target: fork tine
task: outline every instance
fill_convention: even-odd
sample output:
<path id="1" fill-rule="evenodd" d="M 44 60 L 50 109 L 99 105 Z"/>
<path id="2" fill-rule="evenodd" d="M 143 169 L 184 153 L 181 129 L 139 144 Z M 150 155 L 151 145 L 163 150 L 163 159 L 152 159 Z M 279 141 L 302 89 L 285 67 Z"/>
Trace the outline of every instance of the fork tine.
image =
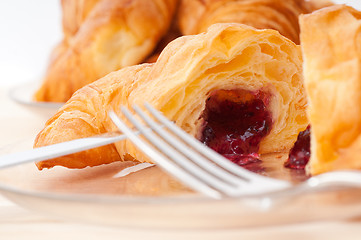
<path id="1" fill-rule="evenodd" d="M 149 144 L 144 141 L 134 134 L 131 129 L 124 124 L 113 111 L 109 111 L 109 116 L 113 122 L 119 129 L 121 131 L 137 146 L 152 159 L 157 163 L 165 170 L 169 172 L 174 176 L 180 180 L 191 188 L 206 195 L 219 200 L 222 196 L 222 194 L 209 186 L 192 175 L 180 168 L 176 165 L 165 158 L 163 154 L 153 148 L 149 146 Z"/>
<path id="2" fill-rule="evenodd" d="M 228 195 L 233 195 L 238 193 L 237 188 L 240 186 L 232 186 L 228 183 L 216 177 L 203 169 L 189 159 L 185 157 L 182 153 L 171 147 L 167 142 L 163 140 L 152 132 L 146 131 L 147 127 L 142 124 L 123 106 L 121 109 L 125 117 L 127 117 L 129 121 L 131 121 L 134 126 L 142 132 L 143 136 L 147 138 L 148 141 L 152 143 L 152 145 L 160 149 L 162 153 L 168 156 L 170 161 L 176 162 L 181 167 L 188 170 L 188 172 L 194 174 L 192 175 L 207 183 L 214 188 L 216 188 L 218 191 Z"/>
<path id="3" fill-rule="evenodd" d="M 211 160 L 219 166 L 233 174 L 245 180 L 260 183 L 258 184 L 267 183 L 267 186 L 273 190 L 277 189 L 281 189 L 292 186 L 289 182 L 282 180 L 275 179 L 260 175 L 247 170 L 242 167 L 235 164 L 222 156 L 193 137 L 185 132 L 180 128 L 168 119 L 161 113 L 157 110 L 152 107 L 149 103 L 145 102 L 144 105 L 146 108 L 152 115 L 155 118 L 166 127 L 185 142 L 190 145 L 195 149 Z M 267 191 L 271 189 L 263 189 Z M 252 188 L 248 190 L 253 191 Z M 243 191 L 246 189 L 242 189 Z"/>
<path id="4" fill-rule="evenodd" d="M 166 131 L 157 123 L 152 120 L 147 114 L 143 112 L 139 106 L 133 104 L 133 108 L 138 115 L 160 136 L 180 152 L 185 155 L 198 165 L 208 171 L 215 176 L 237 187 L 245 183 L 245 180 L 233 175 L 226 171 L 222 168 L 220 168 L 208 159 L 207 159 L 202 155 L 188 146 L 179 141 L 179 139 L 170 134 Z"/>
<path id="5" fill-rule="evenodd" d="M 249 171 L 235 164 L 221 156 L 213 150 L 209 148 L 197 140 L 193 137 L 186 133 L 172 122 L 166 118 L 157 110 L 152 107 L 149 103 L 144 103 L 145 106 L 150 113 L 159 121 L 170 130 L 172 131 L 184 141 L 193 147 L 213 161 L 220 166 L 227 170 L 233 174 L 238 176 L 242 178 L 247 181 L 248 181 L 254 178 L 258 179 L 262 176 Z"/>

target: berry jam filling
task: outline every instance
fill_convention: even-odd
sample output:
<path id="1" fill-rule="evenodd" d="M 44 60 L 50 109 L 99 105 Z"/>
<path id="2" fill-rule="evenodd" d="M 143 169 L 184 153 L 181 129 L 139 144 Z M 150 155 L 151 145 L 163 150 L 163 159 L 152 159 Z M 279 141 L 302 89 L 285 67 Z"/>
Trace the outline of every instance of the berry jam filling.
<path id="1" fill-rule="evenodd" d="M 289 154 L 289 159 L 285 162 L 284 166 L 288 168 L 295 169 L 304 169 L 308 162 L 310 158 L 310 126 L 308 126 L 307 129 L 299 133 L 297 140 L 294 145 Z"/>
<path id="2" fill-rule="evenodd" d="M 202 135 L 201 141 L 208 146 L 228 159 L 237 164 L 242 166 L 260 162 L 258 153 L 260 142 L 270 131 L 272 123 L 271 113 L 267 109 L 269 98 L 265 93 L 259 92 L 253 92 L 242 90 L 219 90 L 212 93 L 206 104 L 206 108 L 203 114 L 203 118 L 205 122 L 205 126 Z"/>

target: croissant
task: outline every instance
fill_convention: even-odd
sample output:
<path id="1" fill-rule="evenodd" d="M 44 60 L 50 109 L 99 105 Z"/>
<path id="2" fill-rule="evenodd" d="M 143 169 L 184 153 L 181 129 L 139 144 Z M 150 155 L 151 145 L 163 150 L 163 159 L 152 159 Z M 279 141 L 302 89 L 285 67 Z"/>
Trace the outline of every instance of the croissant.
<path id="1" fill-rule="evenodd" d="M 339 5 L 326 8 L 309 15 L 302 16 L 300 20 L 301 32 L 301 42 L 304 59 L 304 68 L 305 84 L 309 100 L 308 114 L 311 124 L 311 156 L 306 169 L 312 174 L 316 174 L 337 169 L 361 169 L 361 106 L 361 65 L 361 12 L 344 5 Z"/>
<path id="2" fill-rule="evenodd" d="M 215 23 L 220 23 L 233 22 L 246 24 L 261 29 L 272 29 L 277 30 L 282 34 L 298 44 L 299 42 L 299 30 L 298 17 L 300 14 L 309 13 L 317 9 L 330 5 L 329 1 L 286 0 L 201 0 L 182 0 L 179 9 L 178 19 L 180 28 L 183 34 L 195 34 L 205 31 L 211 25 Z"/>
<path id="3" fill-rule="evenodd" d="M 145 100 L 190 134 L 233 161 L 237 161 L 261 154 L 280 151 L 288 151 L 296 140 L 298 132 L 306 128 L 308 121 L 306 115 L 306 99 L 302 76 L 302 61 L 299 47 L 276 31 L 272 30 L 258 30 L 242 24 L 214 24 L 205 33 L 181 37 L 171 42 L 162 52 L 156 63 L 131 66 L 112 73 L 80 89 L 72 97 L 46 124 L 45 128 L 37 135 L 34 146 L 38 147 L 116 130 L 106 113 L 113 108 L 118 114 L 120 105 L 129 107 L 135 103 L 141 105 Z M 74 168 L 79 168 L 130 159 L 141 162 L 151 161 L 127 140 L 115 144 L 64 157 L 36 163 L 39 169 L 48 168 L 58 165 Z"/>
<path id="4" fill-rule="evenodd" d="M 112 71 L 117 70 L 123 67 L 140 63 L 151 54 L 161 38 L 166 34 L 171 23 L 177 4 L 177 0 L 135 0 L 131 1 L 125 0 L 115 0 L 79 1 L 63 1 L 64 18 L 63 16 L 64 39 L 53 51 L 47 72 L 41 86 L 34 96 L 35 101 L 66 102 L 75 91 Z"/>

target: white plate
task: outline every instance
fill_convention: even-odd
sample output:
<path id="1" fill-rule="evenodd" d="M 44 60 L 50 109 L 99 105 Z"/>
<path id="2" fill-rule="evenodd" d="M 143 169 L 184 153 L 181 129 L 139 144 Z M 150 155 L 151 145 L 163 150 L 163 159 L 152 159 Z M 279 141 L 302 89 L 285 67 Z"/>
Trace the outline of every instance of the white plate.
<path id="1" fill-rule="evenodd" d="M 6 169 L 0 171 L 0 192 L 15 203 L 37 212 L 52 214 L 67 219 L 127 227 L 140 228 L 179 229 L 223 229 L 294 223 L 308 221 L 346 219 L 361 216 L 361 191 L 356 189 L 336 190 L 319 193 L 310 193 L 299 196 L 285 195 L 262 195 L 251 198 L 212 200 L 193 193 L 171 178 L 156 167 L 151 167 L 120 177 L 114 177 L 122 170 L 132 166 L 132 163 L 115 163 L 97 167 L 74 170 L 58 167 L 48 170 L 38 171 L 33 163 Z M 37 87 L 37 83 L 30 82 L 12 89 L 9 96 L 16 102 L 34 107 L 58 109 L 63 104 L 45 103 L 39 103 L 32 101 L 32 96 Z M 267 162 L 266 173 L 274 177 L 298 181 L 303 178 L 303 174 L 296 171 L 291 171 L 282 167 L 283 159 Z M 0 148 L 0 154 L 13 152 L 31 148 L 32 140 L 26 140 Z"/>
<path id="2" fill-rule="evenodd" d="M 21 104 L 37 108 L 44 108 L 57 109 L 61 107 L 64 103 L 48 102 L 37 102 L 33 100 L 33 96 L 36 90 L 39 88 L 40 82 L 36 81 L 31 81 L 33 82 L 27 82 L 16 86 L 9 90 L 9 97 L 14 101 Z"/>
<path id="3" fill-rule="evenodd" d="M 305 194 L 301 196 L 281 195 L 262 195 L 250 198 L 214 200 L 203 197 L 190 191 L 164 173 L 155 166 L 146 168 L 122 177 L 113 177 L 124 169 L 133 166 L 131 162 L 121 163 L 120 162 L 97 167 L 74 170 L 58 167 L 48 170 L 38 171 L 34 164 L 29 164 L 1 170 L 0 175 L 0 192 L 14 202 L 25 207 L 37 212 L 48 213 L 67 219 L 127 227 L 140 228 L 179 229 L 222 229 L 248 227 L 292 223 L 307 221 L 341 219 L 356 217 L 361 215 L 361 190 L 352 189 Z M 282 167 L 283 158 L 273 161 L 265 160 L 266 174 L 280 178 L 298 181 L 305 177 L 301 172 L 291 171 Z M 11 146 L 1 149 L 1 154 L 17 151 L 31 146 L 31 141 L 23 141 Z"/>

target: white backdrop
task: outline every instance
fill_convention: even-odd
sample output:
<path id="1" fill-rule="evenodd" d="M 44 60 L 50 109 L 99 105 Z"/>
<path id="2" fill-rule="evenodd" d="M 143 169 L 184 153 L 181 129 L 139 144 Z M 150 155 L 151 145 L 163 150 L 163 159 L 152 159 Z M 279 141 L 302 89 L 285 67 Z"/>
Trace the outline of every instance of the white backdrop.
<path id="1" fill-rule="evenodd" d="M 61 17 L 60 0 L 0 0 L 0 84 L 12 85 L 34 80 L 41 77 L 46 67 L 50 51 L 60 40 L 62 36 L 61 29 Z M 361 11 L 361 0 L 334 0 L 335 3 L 346 3 L 360 9 Z"/>
<path id="2" fill-rule="evenodd" d="M 11 84 L 29 81 L 33 80 L 42 75 L 45 69 L 50 51 L 62 37 L 61 28 L 61 23 L 60 0 L 0 0 L 0 84 Z"/>

